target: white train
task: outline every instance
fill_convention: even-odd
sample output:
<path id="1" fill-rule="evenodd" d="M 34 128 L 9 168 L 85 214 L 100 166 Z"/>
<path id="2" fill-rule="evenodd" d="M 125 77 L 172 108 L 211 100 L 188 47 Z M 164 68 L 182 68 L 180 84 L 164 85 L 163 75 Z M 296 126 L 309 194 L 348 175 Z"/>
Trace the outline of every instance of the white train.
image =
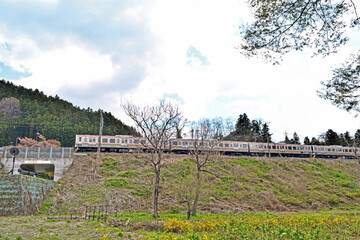
<path id="1" fill-rule="evenodd" d="M 234 141 L 228 141 L 208 140 L 200 142 L 192 139 L 171 139 L 167 145 L 167 152 L 179 153 L 186 154 L 195 149 L 194 145 L 200 145 L 199 149 L 205 151 L 211 149 L 226 155 L 270 156 L 297 157 L 337 158 L 345 158 L 352 159 L 357 158 L 359 151 L 353 147 L 332 146 L 314 145 L 304 145 L 273 143 L 244 142 Z M 151 146 L 145 138 L 126 135 L 118 135 L 114 136 L 102 136 L 101 141 L 101 152 L 145 152 L 151 150 Z M 97 151 L 99 135 L 76 135 L 75 147 L 76 151 L 81 152 Z"/>

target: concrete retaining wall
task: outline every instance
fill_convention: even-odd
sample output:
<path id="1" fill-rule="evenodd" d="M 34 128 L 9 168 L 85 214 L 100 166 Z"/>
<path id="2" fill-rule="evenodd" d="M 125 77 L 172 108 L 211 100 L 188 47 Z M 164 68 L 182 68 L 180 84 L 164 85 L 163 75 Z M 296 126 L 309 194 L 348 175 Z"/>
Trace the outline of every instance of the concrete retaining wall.
<path id="1" fill-rule="evenodd" d="M 47 194 L 55 184 L 55 182 L 29 176 L 19 175 L 0 175 L 0 216 L 21 215 L 27 215 L 35 213 L 40 209 L 41 205 Z"/>
<path id="2" fill-rule="evenodd" d="M 14 174 L 18 174 L 18 170 L 22 164 L 52 164 L 55 166 L 54 175 L 54 181 L 58 181 L 71 165 L 72 163 L 71 152 L 72 154 L 72 148 L 64 148 L 36 147 L 18 147 L 19 153 L 15 158 Z M 10 152 L 11 147 L 6 147 L 3 151 L 3 156 L 1 161 L 4 166 L 6 172 L 9 172 L 12 168 L 13 162 L 13 158 Z"/>

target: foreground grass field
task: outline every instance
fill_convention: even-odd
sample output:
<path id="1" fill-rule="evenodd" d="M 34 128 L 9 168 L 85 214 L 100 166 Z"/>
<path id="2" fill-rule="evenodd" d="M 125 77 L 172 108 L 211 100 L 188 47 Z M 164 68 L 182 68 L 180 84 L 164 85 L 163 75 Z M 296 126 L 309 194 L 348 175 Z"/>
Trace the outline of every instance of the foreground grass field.
<path id="1" fill-rule="evenodd" d="M 281 215 L 268 212 L 262 213 L 220 214 L 208 214 L 200 215 L 189 221 L 185 220 L 186 216 L 181 214 L 168 214 L 159 219 L 153 219 L 150 214 L 141 213 L 133 214 L 123 214 L 115 218 L 110 219 L 107 223 L 87 220 L 48 220 L 43 216 L 13 217 L 0 217 L 0 239 L 360 239 L 360 211 L 344 212 L 328 212 L 307 214 L 303 213 Z M 126 222 L 127 226 L 120 225 Z"/>
<path id="2" fill-rule="evenodd" d="M 203 174 L 201 180 L 201 191 L 198 209 L 199 215 L 186 221 L 187 208 L 182 198 L 186 194 L 192 196 L 194 188 L 194 170 L 196 166 L 191 155 L 166 155 L 163 164 L 161 182 L 162 190 L 159 203 L 161 219 L 152 219 L 152 198 L 154 173 L 146 160 L 147 154 L 103 154 L 95 177 L 91 165 L 97 157 L 93 154 L 74 156 L 74 163 L 67 173 L 57 183 L 47 198 L 36 216 L 10 217 L 0 217 L 0 239 L 221 239 L 360 239 L 360 180 L 359 176 L 360 166 L 357 161 L 338 159 L 327 160 L 317 159 L 293 159 L 285 158 L 277 159 L 221 156 L 214 156 L 205 168 L 216 175 Z M 88 206 L 105 206 L 117 206 L 119 210 L 117 217 L 111 216 L 106 223 L 102 221 L 76 220 L 51 220 L 46 216 L 68 215 L 79 208 L 83 210 Z"/>

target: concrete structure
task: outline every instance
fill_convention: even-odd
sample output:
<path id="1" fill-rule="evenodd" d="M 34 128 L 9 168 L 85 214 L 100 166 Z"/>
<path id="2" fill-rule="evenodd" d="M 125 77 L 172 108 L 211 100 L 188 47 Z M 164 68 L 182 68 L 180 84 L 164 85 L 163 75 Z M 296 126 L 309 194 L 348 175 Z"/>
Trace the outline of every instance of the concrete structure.
<path id="1" fill-rule="evenodd" d="M 54 181 L 58 181 L 71 165 L 72 164 L 72 160 L 71 156 L 72 152 L 72 148 L 63 148 L 41 147 L 19 147 L 19 154 L 15 158 L 14 170 L 14 174 L 18 174 L 18 169 L 29 171 L 44 172 L 54 172 Z M 13 164 L 13 157 L 10 152 L 11 147 L 6 147 L 3 151 L 3 158 L 2 156 L 1 161 L 7 173 L 12 170 Z"/>
<path id="2" fill-rule="evenodd" d="M 46 180 L 39 178 L 29 176 L 19 175 L 0 175 L 0 216 L 27 215 L 32 214 L 36 212 L 40 209 L 41 205 L 47 194 L 55 184 L 55 182 L 50 180 Z"/>

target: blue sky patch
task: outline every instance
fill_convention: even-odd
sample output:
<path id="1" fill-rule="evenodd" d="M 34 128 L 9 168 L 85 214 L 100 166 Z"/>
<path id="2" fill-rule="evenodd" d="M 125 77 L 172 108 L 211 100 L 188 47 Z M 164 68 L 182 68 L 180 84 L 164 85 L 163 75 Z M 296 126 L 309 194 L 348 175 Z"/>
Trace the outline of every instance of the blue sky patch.
<path id="1" fill-rule="evenodd" d="M 163 96 L 164 99 L 169 98 L 169 99 L 173 99 L 181 103 L 184 103 L 184 99 L 180 97 L 177 93 L 164 93 Z"/>
<path id="2" fill-rule="evenodd" d="M 207 60 L 206 56 L 205 56 L 198 50 L 195 47 L 191 46 L 187 49 L 187 64 L 192 66 L 193 64 L 194 66 L 194 62 L 197 62 L 201 64 L 199 65 L 205 66 L 210 65 L 209 61 Z"/>
<path id="3" fill-rule="evenodd" d="M 33 74 L 27 71 L 23 72 L 18 72 L 20 71 L 15 70 L 9 66 L 5 65 L 4 63 L 0 62 L 0 77 L 1 79 L 10 80 L 18 80 L 23 77 L 28 77 L 32 75 Z"/>

